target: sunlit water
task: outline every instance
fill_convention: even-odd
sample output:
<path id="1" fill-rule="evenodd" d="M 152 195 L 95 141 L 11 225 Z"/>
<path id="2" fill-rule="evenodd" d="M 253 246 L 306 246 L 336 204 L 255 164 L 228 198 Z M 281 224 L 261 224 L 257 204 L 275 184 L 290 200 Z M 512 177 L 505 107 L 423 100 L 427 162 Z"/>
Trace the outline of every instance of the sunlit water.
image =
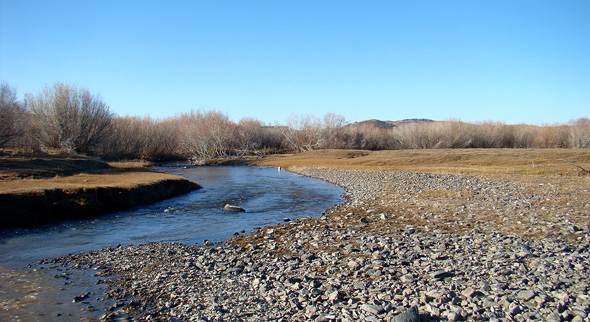
<path id="1" fill-rule="evenodd" d="M 323 210 L 341 202 L 343 189 L 318 180 L 269 167 L 167 167 L 162 169 L 198 182 L 203 188 L 188 194 L 151 205 L 85 220 L 60 222 L 33 228 L 0 230 L 0 320 L 7 317 L 13 319 L 24 311 L 31 313 L 24 320 L 42 320 L 46 318 L 67 320 L 92 315 L 77 304 L 71 304 L 72 294 L 92 285 L 82 281 L 57 288 L 62 281 L 49 280 L 57 273 L 49 269 L 33 271 L 24 269 L 26 265 L 35 265 L 39 260 L 94 250 L 117 245 L 140 244 L 150 242 L 180 242 L 186 244 L 202 244 L 204 239 L 214 242 L 222 241 L 241 231 L 251 232 L 254 228 L 282 222 L 285 217 L 292 220 L 309 216 L 319 216 Z M 247 212 L 227 212 L 222 209 L 226 203 L 243 207 Z"/>

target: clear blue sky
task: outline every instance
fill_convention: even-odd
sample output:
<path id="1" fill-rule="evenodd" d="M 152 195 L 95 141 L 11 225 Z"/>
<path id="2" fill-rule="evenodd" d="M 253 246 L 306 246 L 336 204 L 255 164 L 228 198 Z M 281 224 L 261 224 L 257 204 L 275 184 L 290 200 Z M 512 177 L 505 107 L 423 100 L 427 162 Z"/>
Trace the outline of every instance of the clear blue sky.
<path id="1" fill-rule="evenodd" d="M 161 118 L 196 109 L 222 111 L 235 121 L 245 117 L 253 117 L 267 123 L 284 123 L 291 113 L 322 116 L 329 112 L 341 114 L 350 122 L 368 119 L 395 120 L 407 118 L 458 119 L 470 122 L 490 120 L 512 123 L 561 123 L 590 115 L 590 1 L 545 0 L 435 1 L 279 1 L 108 1 L 74 0 L 26 1 L 0 0 L 0 79 L 16 88 L 21 99 L 27 93 L 37 93 L 57 81 L 72 83 L 101 95 L 115 113 L 121 115 L 146 115 Z"/>

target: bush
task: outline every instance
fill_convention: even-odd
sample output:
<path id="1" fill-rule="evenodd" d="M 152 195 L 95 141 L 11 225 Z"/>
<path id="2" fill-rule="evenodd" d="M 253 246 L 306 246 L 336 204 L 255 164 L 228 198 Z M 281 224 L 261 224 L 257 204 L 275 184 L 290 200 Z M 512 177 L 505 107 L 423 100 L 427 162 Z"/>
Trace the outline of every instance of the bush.
<path id="1" fill-rule="evenodd" d="M 26 130 L 26 115 L 23 107 L 17 100 L 16 90 L 8 85 L 7 83 L 2 83 L 0 86 L 0 148 L 3 148 L 17 140 L 23 136 Z"/>
<path id="2" fill-rule="evenodd" d="M 35 130 L 34 135 L 42 147 L 72 151 L 79 153 L 88 153 L 93 151 L 108 133 L 113 117 L 107 105 L 100 96 L 91 94 L 87 89 L 79 89 L 75 86 L 58 82 L 52 87 L 46 87 L 44 91 L 36 96 L 27 93 L 25 100 L 25 105 L 32 113 Z"/>
<path id="3" fill-rule="evenodd" d="M 162 121 L 154 120 L 149 117 L 127 117 L 116 117 L 111 125 L 108 138 L 104 140 L 99 153 L 102 158 L 115 160 L 126 159 L 160 161 L 180 159 L 179 149 L 177 139 L 177 131 L 175 121 Z"/>

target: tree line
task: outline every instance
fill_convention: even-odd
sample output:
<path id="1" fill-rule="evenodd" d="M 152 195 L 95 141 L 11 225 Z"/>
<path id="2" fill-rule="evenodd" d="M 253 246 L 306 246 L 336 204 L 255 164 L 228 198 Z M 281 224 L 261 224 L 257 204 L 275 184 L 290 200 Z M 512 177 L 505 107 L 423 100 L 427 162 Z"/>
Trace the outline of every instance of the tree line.
<path id="1" fill-rule="evenodd" d="M 564 124 L 539 126 L 522 124 L 510 125 L 498 122 L 467 123 L 459 121 L 441 121 L 425 123 L 406 123 L 390 128 L 382 128 L 365 124 L 349 124 L 342 115 L 329 113 L 320 118 L 314 115 L 291 115 L 284 124 L 267 125 L 253 118 L 245 118 L 236 123 L 222 112 L 213 110 L 205 111 L 195 110 L 165 119 L 155 119 L 150 117 L 120 116 L 113 114 L 101 96 L 74 85 L 58 82 L 37 94 L 26 94 L 23 102 L 18 101 L 16 89 L 3 82 L 0 89 L 0 149 L 8 148 L 20 150 L 37 151 L 56 150 L 97 156 L 108 160 L 139 159 L 156 161 L 173 160 L 189 160 L 195 163 L 203 163 L 212 159 L 298 152 L 316 149 L 352 149 L 375 150 L 407 149 L 466 148 L 590 148 L 590 119 L 583 118 Z"/>

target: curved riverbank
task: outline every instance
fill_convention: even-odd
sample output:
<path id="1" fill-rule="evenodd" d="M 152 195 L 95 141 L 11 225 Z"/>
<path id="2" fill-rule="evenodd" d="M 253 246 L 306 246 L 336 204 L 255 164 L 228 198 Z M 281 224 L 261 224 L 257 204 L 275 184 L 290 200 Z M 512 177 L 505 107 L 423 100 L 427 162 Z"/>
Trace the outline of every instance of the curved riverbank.
<path id="1" fill-rule="evenodd" d="M 590 313 L 590 278 L 585 270 L 590 264 L 590 247 L 587 224 L 590 195 L 585 188 L 559 184 L 556 177 L 537 178 L 534 183 L 516 182 L 461 175 L 439 175 L 399 172 L 314 169 L 299 169 L 300 173 L 332 182 L 346 188 L 346 202 L 326 211 L 323 217 L 304 219 L 264 228 L 252 234 L 235 236 L 222 247 L 207 248 L 168 243 L 158 243 L 112 248 L 60 258 L 46 263 L 71 267 L 92 267 L 102 274 L 119 277 L 111 284 L 109 298 L 119 301 L 102 317 L 106 320 L 128 315 L 159 319 L 246 321 L 266 320 L 367 321 L 392 321 L 404 312 L 411 312 L 413 306 L 425 320 L 556 321 L 572 320 L 587 321 Z"/>
<path id="2" fill-rule="evenodd" d="M 200 188 L 199 185 L 183 178 L 163 173 L 150 172 L 134 173 L 133 172 L 109 175 L 82 175 L 50 180 L 32 180 L 29 185 L 23 185 L 20 181 L 18 187 L 9 188 L 10 182 L 5 184 L 4 190 L 0 194 L 0 227 L 21 226 L 33 226 L 53 221 L 79 219 L 89 217 L 156 202 L 190 192 Z M 100 177 L 100 182 L 94 182 Z"/>
<path id="3" fill-rule="evenodd" d="M 96 158 L 81 155 L 34 153 L 20 153 L 12 151 L 3 151 L 0 155 L 0 227 L 33 226 L 54 221 L 80 219 L 152 203 L 187 193 L 201 186 L 184 178 L 152 170 L 146 162 L 108 163 Z"/>

